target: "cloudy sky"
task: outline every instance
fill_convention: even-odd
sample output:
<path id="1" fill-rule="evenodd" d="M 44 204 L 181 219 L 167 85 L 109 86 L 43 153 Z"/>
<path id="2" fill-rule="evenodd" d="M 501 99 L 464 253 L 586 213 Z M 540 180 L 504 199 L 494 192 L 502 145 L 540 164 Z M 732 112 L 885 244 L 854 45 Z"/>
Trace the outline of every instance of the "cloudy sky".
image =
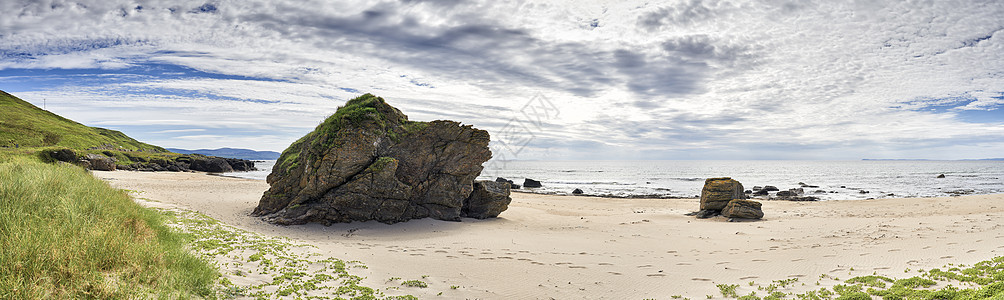
<path id="1" fill-rule="evenodd" d="M 699 1 L 429 1 L 155 0 L 31 1 L 11 0 L 0 3 L 0 89 L 87 125 L 116 129 L 143 141 L 167 147 L 194 148 L 233 147 L 280 151 L 310 130 L 347 100 L 367 92 L 382 96 L 415 120 L 453 119 L 491 132 L 496 159 L 750 159 L 971 158 L 1004 157 L 1004 58 L 1004 1 Z"/>

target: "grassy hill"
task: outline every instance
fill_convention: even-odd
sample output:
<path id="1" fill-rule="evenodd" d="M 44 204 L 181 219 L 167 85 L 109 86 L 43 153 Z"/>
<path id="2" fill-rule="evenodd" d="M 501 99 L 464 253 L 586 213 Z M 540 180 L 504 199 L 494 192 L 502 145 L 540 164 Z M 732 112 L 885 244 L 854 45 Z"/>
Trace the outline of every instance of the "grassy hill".
<path id="1" fill-rule="evenodd" d="M 44 147 L 60 147 L 78 150 L 82 150 L 98 148 L 108 150 L 124 150 L 150 152 L 168 152 L 164 148 L 140 142 L 118 131 L 86 126 L 39 108 L 4 91 L 0 91 L 0 147 L 25 147 L 29 148 Z"/>

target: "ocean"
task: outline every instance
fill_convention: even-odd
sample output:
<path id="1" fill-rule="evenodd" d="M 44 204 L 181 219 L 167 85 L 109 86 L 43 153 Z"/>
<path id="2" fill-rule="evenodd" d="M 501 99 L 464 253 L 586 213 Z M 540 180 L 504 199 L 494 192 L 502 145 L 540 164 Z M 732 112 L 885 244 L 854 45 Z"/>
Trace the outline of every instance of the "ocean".
<path id="1" fill-rule="evenodd" d="M 803 187 L 806 196 L 813 196 L 825 200 L 849 200 L 874 198 L 931 197 L 973 194 L 1004 193 L 1004 161 L 801 161 L 736 160 L 732 161 L 511 161 L 504 163 L 487 164 L 478 180 L 494 180 L 500 176 L 521 185 L 526 177 L 540 181 L 544 187 L 523 191 L 539 193 L 566 195 L 579 188 L 587 195 L 622 197 L 698 197 L 705 179 L 713 177 L 730 177 L 739 181 L 747 189 L 757 186 L 773 185 L 782 190 L 801 187 L 800 183 L 816 187 Z M 259 161 L 256 165 L 259 171 L 225 174 L 231 176 L 264 180 L 275 161 Z M 943 173 L 945 178 L 936 178 Z"/>

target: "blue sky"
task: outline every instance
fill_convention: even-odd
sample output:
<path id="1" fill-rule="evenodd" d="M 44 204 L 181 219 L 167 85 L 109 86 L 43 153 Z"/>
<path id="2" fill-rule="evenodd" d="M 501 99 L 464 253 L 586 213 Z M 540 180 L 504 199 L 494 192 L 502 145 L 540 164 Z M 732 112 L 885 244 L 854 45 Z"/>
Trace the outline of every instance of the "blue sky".
<path id="1" fill-rule="evenodd" d="M 274 0 L 220 1 L 50 1 L 5 1 L 0 4 L 0 88 L 37 105 L 88 125 L 119 130 L 143 141 L 167 147 L 192 149 L 230 147 L 280 151 L 310 130 L 347 100 L 366 92 L 382 96 L 415 120 L 452 119 L 490 131 L 497 159 L 817 159 L 918 158 L 949 159 L 1004 157 L 1004 90 L 1004 3 L 997 1 L 848 1 L 545 1 L 294 1 Z"/>

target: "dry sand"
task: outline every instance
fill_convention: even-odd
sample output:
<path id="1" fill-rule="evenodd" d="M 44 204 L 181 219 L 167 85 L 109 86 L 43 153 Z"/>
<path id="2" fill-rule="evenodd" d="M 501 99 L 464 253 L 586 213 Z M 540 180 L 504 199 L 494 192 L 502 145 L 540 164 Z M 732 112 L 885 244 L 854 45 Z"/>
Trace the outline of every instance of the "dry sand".
<path id="1" fill-rule="evenodd" d="M 715 283 L 738 284 L 740 296 L 756 289 L 746 283 L 769 284 L 773 280 L 800 278 L 794 291 L 805 291 L 840 283 L 831 279 L 819 279 L 822 274 L 844 279 L 873 273 L 898 278 L 913 277 L 918 269 L 931 269 L 951 263 L 970 264 L 1004 254 L 1004 194 L 932 198 L 800 202 L 764 201 L 765 220 L 754 222 L 727 222 L 723 217 L 701 220 L 683 215 L 698 208 L 697 199 L 665 200 L 613 199 L 514 193 L 512 205 L 499 218 L 486 220 L 465 219 L 461 222 L 418 220 L 391 225 L 369 222 L 330 225 L 273 226 L 249 215 L 268 185 L 263 181 L 221 177 L 198 173 L 97 172 L 93 173 L 118 188 L 140 191 L 141 197 L 198 211 L 233 226 L 266 235 L 290 237 L 299 242 L 318 246 L 321 254 L 345 260 L 360 260 L 370 267 L 353 273 L 369 278 L 362 283 L 375 288 L 388 287 L 387 278 L 418 279 L 425 275 L 430 288 L 405 291 L 421 298 L 467 299 L 669 299 L 673 294 L 700 300 L 709 295 L 721 298 Z"/>

